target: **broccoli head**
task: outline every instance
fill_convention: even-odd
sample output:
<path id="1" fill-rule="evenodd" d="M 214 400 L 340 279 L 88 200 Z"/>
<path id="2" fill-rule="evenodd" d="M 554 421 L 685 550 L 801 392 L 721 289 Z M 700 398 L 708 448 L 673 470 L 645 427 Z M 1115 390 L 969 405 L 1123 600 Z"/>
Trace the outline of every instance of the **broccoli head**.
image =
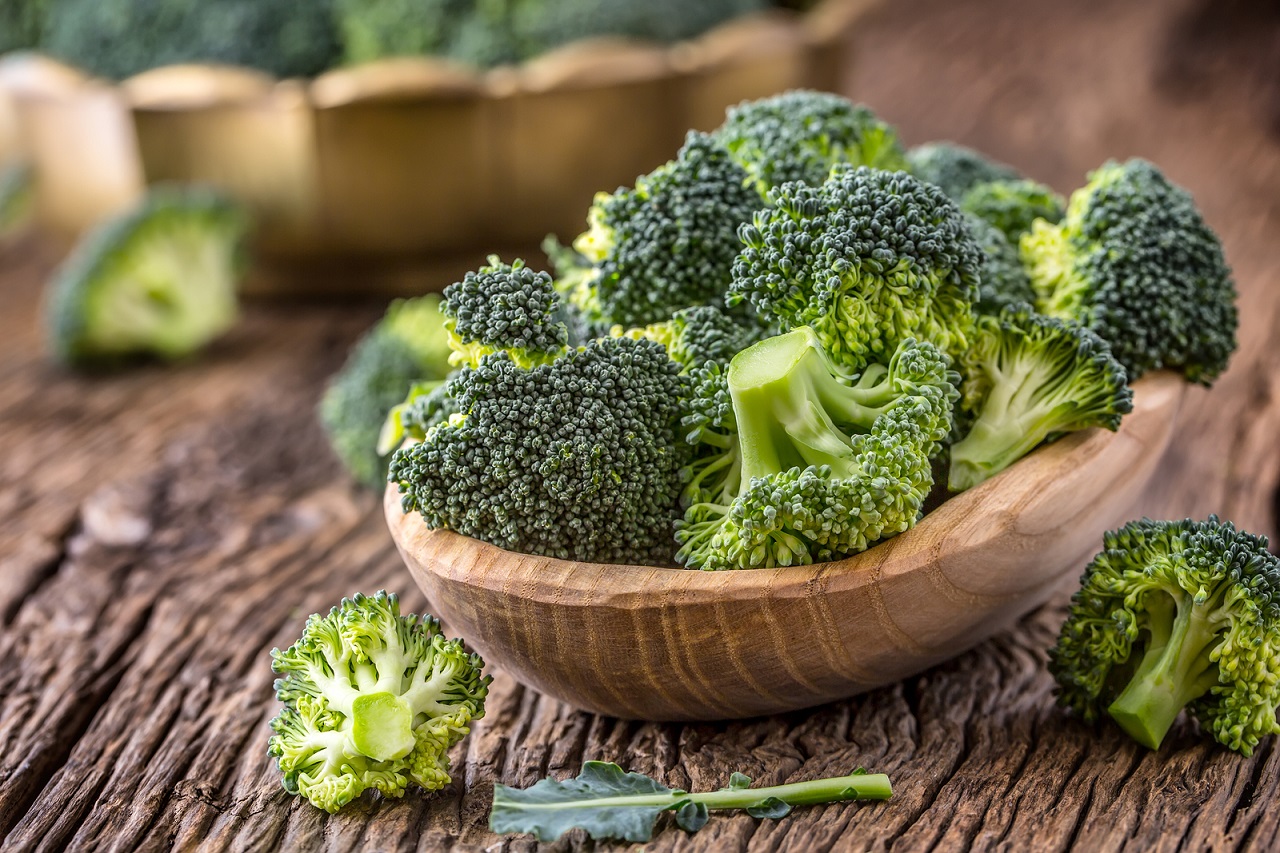
<path id="1" fill-rule="evenodd" d="M 575 241 L 575 248 L 592 265 L 560 284 L 567 297 L 591 323 L 606 330 L 613 325 L 634 327 L 664 320 L 681 308 L 721 301 L 729 285 L 731 265 L 740 247 L 736 231 L 763 203 L 747 185 L 746 173 L 709 136 L 691 131 L 675 160 L 638 179 L 634 188 L 598 195 L 589 214 L 590 229 Z"/>
<path id="2" fill-rule="evenodd" d="M 564 351 L 567 340 L 567 328 L 557 319 L 558 296 L 549 273 L 531 270 L 519 258 L 509 265 L 491 255 L 489 265 L 465 275 L 463 279 L 445 288 L 443 305 L 450 345 L 454 351 L 451 363 L 475 366 L 484 355 L 504 350 L 519 366 L 527 367 L 553 360 Z"/>
<path id="3" fill-rule="evenodd" d="M 230 328 L 237 314 L 237 286 L 243 264 L 242 245 L 249 225 L 242 209 L 220 195 L 201 189 L 167 187 L 154 190 L 137 206 L 100 224 L 81 240 L 50 282 L 47 317 L 53 351 L 62 361 L 77 367 L 107 366 L 133 356 L 150 355 L 172 360 L 193 353 Z"/>
<path id="4" fill-rule="evenodd" d="M 216 0 L 56 0 L 47 10 L 42 49 L 105 78 L 122 79 L 155 67 L 185 63 L 215 63 L 250 66 L 282 77 L 317 75 L 331 66 L 341 52 L 330 0 Z"/>
<path id="5" fill-rule="evenodd" d="M 996 181 L 1016 181 L 1021 177 L 1013 168 L 993 161 L 973 149 L 950 142 L 939 141 L 924 144 L 910 149 L 906 155 L 908 171 L 920 179 L 941 188 L 947 196 L 959 202 L 969 190 L 979 184 Z"/>
<path id="6" fill-rule="evenodd" d="M 1050 669 L 1057 681 L 1059 702 L 1092 722 L 1105 711 L 1136 741 L 1157 749 L 1184 706 L 1220 744 L 1249 756 L 1262 737 L 1280 732 L 1275 713 L 1280 701 L 1280 561 L 1267 551 L 1268 541 L 1211 516 L 1206 522 L 1137 520 L 1105 535 L 1103 549 L 1086 568 L 1055 647 L 1050 652 Z"/>
<path id="7" fill-rule="evenodd" d="M 677 532 L 678 560 L 689 567 L 715 570 L 799 565 L 831 560 L 857 552 L 914 526 L 933 481 L 930 459 L 948 433 L 956 394 L 947 356 L 931 344 L 905 339 L 888 363 L 871 365 L 859 378 L 846 377 L 828 357 L 817 334 L 805 327 L 764 340 L 733 357 L 722 381 L 716 364 L 694 375 L 694 393 L 702 395 L 703 405 L 686 423 L 694 425 L 692 440 L 708 444 L 687 471 L 686 514 Z"/>
<path id="8" fill-rule="evenodd" d="M 270 754 L 276 757 L 286 791 L 302 795 L 318 808 L 334 813 L 369 788 L 386 796 L 401 797 L 410 783 L 432 792 L 450 783 L 448 750 L 469 732 L 469 723 L 482 717 L 491 676 L 482 676 L 484 662 L 478 655 L 467 653 L 459 640 L 445 640 L 437 620 L 429 616 L 401 616 L 397 596 L 381 592 L 371 597 L 358 594 L 334 607 L 326 617 L 315 613 L 308 618 L 301 638 L 287 650 L 272 649 L 273 669 L 282 676 L 275 683 L 277 696 L 286 706 L 271 722 Z"/>
<path id="9" fill-rule="evenodd" d="M 1035 219 L 1043 219 L 1050 223 L 1060 222 L 1064 212 L 1064 200 L 1047 186 L 1031 180 L 1022 179 L 983 182 L 975 185 L 966 192 L 959 201 L 961 208 L 996 227 L 1016 246 L 1022 234 L 1030 231 Z"/>
<path id="10" fill-rule="evenodd" d="M 685 450 L 677 435 L 686 380 L 662 346 L 650 340 L 612 337 L 595 340 L 548 363 L 523 368 L 504 350 L 481 358 L 476 366 L 465 366 L 448 383 L 446 393 L 456 402 L 457 414 L 426 430 L 421 442 L 404 445 L 392 458 L 390 478 L 399 485 L 405 512 L 418 510 L 429 527 L 449 529 L 513 551 L 591 562 L 664 564 L 670 561 Z"/>
<path id="11" fill-rule="evenodd" d="M 1047 315 L 1078 320 L 1106 339 L 1132 379 L 1159 368 L 1179 369 L 1188 380 L 1208 385 L 1223 371 L 1236 346 L 1237 313 L 1235 288 L 1217 237 L 1203 220 L 1189 192 L 1171 183 L 1152 163 L 1135 159 L 1122 164 L 1111 162 L 1091 174 L 1087 185 L 1073 193 L 1064 219 L 1057 225 L 1038 220 L 1021 241 L 1021 253 L 1038 295 L 1037 308 Z"/>
<path id="12" fill-rule="evenodd" d="M 1034 302 L 1035 294 L 1028 275 L 1021 263 L 1017 244 L 1012 242 L 995 226 L 971 214 L 966 214 L 966 221 L 973 239 L 982 252 L 983 259 L 977 300 L 974 307 L 978 314 L 992 315 L 1009 305 Z"/>
<path id="13" fill-rule="evenodd" d="M 893 128 L 879 119 L 866 107 L 834 94 L 798 89 L 770 98 L 742 103 L 728 110 L 726 121 L 713 135 L 749 173 L 761 195 L 787 182 L 800 181 L 813 185 L 821 184 L 828 176 L 833 166 L 840 163 L 891 170 L 906 169 L 904 153 Z"/>
<path id="14" fill-rule="evenodd" d="M 357 343 L 341 370 L 330 379 L 319 408 L 319 416 L 333 450 L 356 480 L 371 487 L 385 486 L 389 450 L 379 449 L 380 432 L 391 410 L 403 401 L 415 382 L 426 380 L 443 380 L 450 372 L 449 360 L 452 355 L 439 296 L 428 295 L 393 302 L 380 322 Z"/>
<path id="15" fill-rule="evenodd" d="M 821 186 L 787 183 L 772 193 L 773 206 L 757 213 L 753 222 L 739 230 L 744 247 L 734 263 L 729 305 L 747 300 L 765 320 L 781 328 L 811 326 L 835 362 L 846 372 L 857 373 L 869 364 L 888 360 L 907 337 L 930 341 L 953 355 L 965 350 L 973 327 L 972 303 L 977 294 L 983 257 L 959 208 L 937 188 L 903 173 L 839 165 Z"/>
<path id="16" fill-rule="evenodd" d="M 957 492 L 972 487 L 1001 471 L 1042 442 L 1069 432 L 1095 426 L 1116 430 L 1123 414 L 1132 410 L 1132 392 L 1126 383 L 1126 373 L 1102 339 L 1079 325 L 1037 315 L 1026 305 L 1013 305 L 996 316 L 980 316 L 973 346 L 962 358 L 964 408 L 978 415 L 964 438 L 951 447 L 950 489 Z"/>

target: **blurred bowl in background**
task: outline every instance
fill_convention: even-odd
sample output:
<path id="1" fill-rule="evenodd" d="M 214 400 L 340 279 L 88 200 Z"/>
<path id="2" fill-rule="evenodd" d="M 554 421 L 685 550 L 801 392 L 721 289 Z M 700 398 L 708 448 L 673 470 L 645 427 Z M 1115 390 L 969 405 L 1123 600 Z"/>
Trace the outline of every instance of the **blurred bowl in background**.
<path id="1" fill-rule="evenodd" d="M 35 172 L 37 222 L 58 240 L 69 241 L 103 217 L 132 204 L 150 184 L 168 181 L 207 182 L 249 203 L 257 219 L 257 268 L 246 289 L 259 293 L 391 295 L 437 289 L 492 253 L 531 255 L 548 232 L 568 239 L 583 230 L 593 193 L 623 185 L 673 157 L 688 129 L 716 128 L 729 105 L 795 88 L 839 89 L 846 78 L 848 33 L 876 0 L 826 0 L 805 15 L 775 10 L 736 19 L 694 40 L 667 47 L 614 39 L 591 39 L 566 46 L 526 63 L 482 72 L 432 57 L 390 59 L 332 71 L 312 80 L 282 80 L 243 68 L 183 65 L 154 69 L 113 85 L 34 53 L 14 54 L 0 60 L 0 160 L 26 158 Z"/>

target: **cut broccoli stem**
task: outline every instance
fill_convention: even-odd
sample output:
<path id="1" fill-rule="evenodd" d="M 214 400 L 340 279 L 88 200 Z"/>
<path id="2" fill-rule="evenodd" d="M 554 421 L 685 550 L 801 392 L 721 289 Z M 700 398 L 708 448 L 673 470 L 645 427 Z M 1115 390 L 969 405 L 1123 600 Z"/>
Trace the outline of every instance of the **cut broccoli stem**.
<path id="1" fill-rule="evenodd" d="M 391 761 L 403 758 L 411 752 L 415 744 L 413 730 L 414 714 L 408 704 L 388 691 L 359 695 L 353 702 L 352 729 L 353 744 L 362 753 L 378 761 Z"/>
<path id="2" fill-rule="evenodd" d="M 1125 688 L 1108 708 L 1108 712 L 1134 740 L 1151 749 L 1157 749 L 1184 707 L 1204 694 L 1219 681 L 1217 667 L 1208 652 L 1217 639 L 1217 629 L 1211 616 L 1222 606 L 1217 596 L 1211 601 L 1198 601 L 1186 595 L 1173 596 L 1165 592 L 1156 592 L 1148 602 L 1148 630 L 1151 636 L 1148 647 L 1133 677 Z"/>

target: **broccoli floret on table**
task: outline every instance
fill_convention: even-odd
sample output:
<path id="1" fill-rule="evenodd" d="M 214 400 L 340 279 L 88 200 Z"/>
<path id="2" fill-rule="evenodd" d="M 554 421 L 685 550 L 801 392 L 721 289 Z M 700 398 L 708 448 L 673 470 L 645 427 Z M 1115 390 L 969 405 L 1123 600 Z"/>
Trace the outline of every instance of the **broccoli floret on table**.
<path id="1" fill-rule="evenodd" d="M 1132 410 L 1132 391 L 1127 385 L 1125 372 L 1104 341 L 1083 326 L 1037 315 L 1028 305 L 1013 305 L 996 316 L 980 317 L 972 348 L 961 358 L 964 408 L 977 416 L 963 439 L 951 446 L 950 490 L 960 491 L 974 486 L 1001 471 L 1047 439 L 1090 427 L 1117 429 L 1122 416 Z"/>
<path id="2" fill-rule="evenodd" d="M 468 733 L 471 722 L 482 717 L 491 676 L 483 676 L 484 660 L 464 649 L 461 641 L 444 638 L 438 621 L 429 616 L 401 616 L 397 596 L 383 592 L 371 597 L 357 594 L 325 614 L 309 616 L 301 638 L 286 650 L 273 649 L 273 669 L 282 676 L 275 683 L 277 696 L 286 706 L 271 722 L 270 754 L 276 758 L 286 790 L 304 797 L 321 810 L 336 812 L 368 788 L 399 798 L 411 783 L 431 792 L 451 782 L 448 750 Z"/>
<path id="3" fill-rule="evenodd" d="M 761 211 L 740 231 L 744 247 L 733 266 L 733 279 L 728 301 L 732 305 L 747 301 L 766 321 L 782 329 L 810 325 L 834 361 L 846 372 L 859 373 L 868 364 L 890 359 L 903 340 L 912 337 L 929 341 L 956 356 L 966 348 L 973 329 L 972 301 L 976 298 L 983 260 L 962 213 L 937 187 L 922 182 L 905 173 L 838 165 L 820 186 L 789 182 L 773 192 L 773 206 Z"/>
<path id="4" fill-rule="evenodd" d="M 47 317 L 53 351 L 65 363 L 81 367 L 108 366 L 130 357 L 146 355 L 173 360 L 196 351 L 231 327 L 237 313 L 237 287 L 242 267 L 242 245 L 247 229 L 247 217 L 238 206 L 210 190 L 159 188 L 132 209 L 102 223 L 83 238 L 50 282 Z"/>
<path id="5" fill-rule="evenodd" d="M 1236 346 L 1237 313 L 1235 288 L 1217 237 L 1204 221 L 1187 191 L 1171 183 L 1152 163 L 1135 159 L 1122 164 L 1111 162 L 1091 174 L 1088 184 L 1072 194 L 1065 218 L 1057 226 L 1041 220 L 1022 238 L 1021 252 L 1038 296 L 1036 306 L 1043 314 L 1080 321 L 1105 339 L 1133 379 L 1151 370 L 1166 368 L 1181 371 L 1188 380 L 1209 385 L 1225 368 Z"/>
<path id="6" fill-rule="evenodd" d="M 1280 699 L 1280 561 L 1267 550 L 1267 538 L 1249 534 L 1211 515 L 1206 522 L 1137 520 L 1105 535 L 1104 548 L 1086 568 L 1055 647 L 1050 652 L 1050 669 L 1058 683 L 1058 701 L 1091 722 L 1106 713 L 1140 744 L 1157 749 L 1184 707 L 1211 736 L 1227 747 L 1249 756 L 1262 737 L 1280 732 L 1276 714 Z"/>
<path id="7" fill-rule="evenodd" d="M 748 172 L 762 195 L 786 182 L 801 181 L 813 185 L 822 184 L 837 163 L 898 171 L 907 168 L 903 150 L 892 127 L 879 119 L 866 107 L 834 94 L 798 89 L 770 98 L 742 103 L 729 109 L 724 123 L 713 135 Z"/>
<path id="8" fill-rule="evenodd" d="M 947 356 L 931 344 L 905 339 L 887 364 L 873 364 L 859 377 L 847 376 L 831 361 L 813 330 L 803 327 L 756 344 L 734 357 L 723 377 L 716 366 L 695 375 L 695 390 L 705 403 L 686 424 L 696 421 L 692 440 L 705 445 L 690 466 L 684 500 L 688 507 L 676 537 L 681 544 L 677 559 L 688 567 L 717 570 L 799 565 L 841 558 L 914 526 L 933 481 L 930 460 L 949 431 L 956 392 Z"/>

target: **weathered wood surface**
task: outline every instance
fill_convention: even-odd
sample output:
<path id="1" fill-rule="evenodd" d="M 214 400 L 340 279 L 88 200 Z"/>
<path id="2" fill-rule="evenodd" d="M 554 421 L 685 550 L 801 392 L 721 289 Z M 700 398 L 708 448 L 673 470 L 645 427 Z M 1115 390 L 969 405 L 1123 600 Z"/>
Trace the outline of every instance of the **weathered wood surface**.
<path id="1" fill-rule="evenodd" d="M 768 783 L 839 773 L 859 764 L 891 775 L 898 795 L 886 804 L 805 809 L 777 823 L 718 816 L 696 837 L 667 827 L 650 846 L 655 850 L 1189 849 L 1274 849 L 1280 845 L 1280 751 L 1269 741 L 1249 760 L 1224 752 L 1179 724 L 1159 754 L 1147 753 L 1110 728 L 1088 728 L 1054 709 L 1043 657 L 1061 619 L 1061 601 L 1025 619 L 1017 629 L 903 684 L 810 711 L 733 724 L 643 725 L 575 713 L 497 674 L 486 717 L 457 752 L 455 783 L 435 798 L 360 802 L 331 818 L 284 794 L 265 752 L 266 722 L 275 711 L 266 651 L 295 639 L 304 616 L 355 590 L 398 589 L 411 609 L 423 606 L 386 533 L 377 496 L 357 492 L 340 477 L 312 420 L 318 388 L 377 308 L 254 306 L 232 336 L 196 363 L 96 380 L 69 378 L 44 362 L 33 320 L 48 259 L 28 251 L 0 259 L 0 785 L 0 846 L 13 850 L 310 849 L 348 850 L 531 849 L 528 839 L 501 841 L 484 830 L 493 781 L 523 786 L 546 774 L 570 775 L 585 758 L 610 759 L 685 787 L 716 787 L 737 769 Z M 894 4 L 860 36 L 859 95 L 900 126 L 910 142 L 946 135 L 977 144 L 1066 190 L 1106 156 L 1148 155 L 1193 189 L 1224 240 L 1243 289 L 1244 343 L 1230 373 L 1212 390 L 1192 394 L 1164 476 L 1145 501 L 1153 515 L 1220 512 L 1257 531 L 1274 532 L 1274 499 L 1280 470 L 1275 329 L 1280 318 L 1280 147 L 1246 100 L 1229 88 L 1195 101 L 1170 101 L 1150 84 L 1168 4 L 999 2 L 974 10 L 941 0 Z M 560 848 L 592 848 L 574 837 Z"/>

